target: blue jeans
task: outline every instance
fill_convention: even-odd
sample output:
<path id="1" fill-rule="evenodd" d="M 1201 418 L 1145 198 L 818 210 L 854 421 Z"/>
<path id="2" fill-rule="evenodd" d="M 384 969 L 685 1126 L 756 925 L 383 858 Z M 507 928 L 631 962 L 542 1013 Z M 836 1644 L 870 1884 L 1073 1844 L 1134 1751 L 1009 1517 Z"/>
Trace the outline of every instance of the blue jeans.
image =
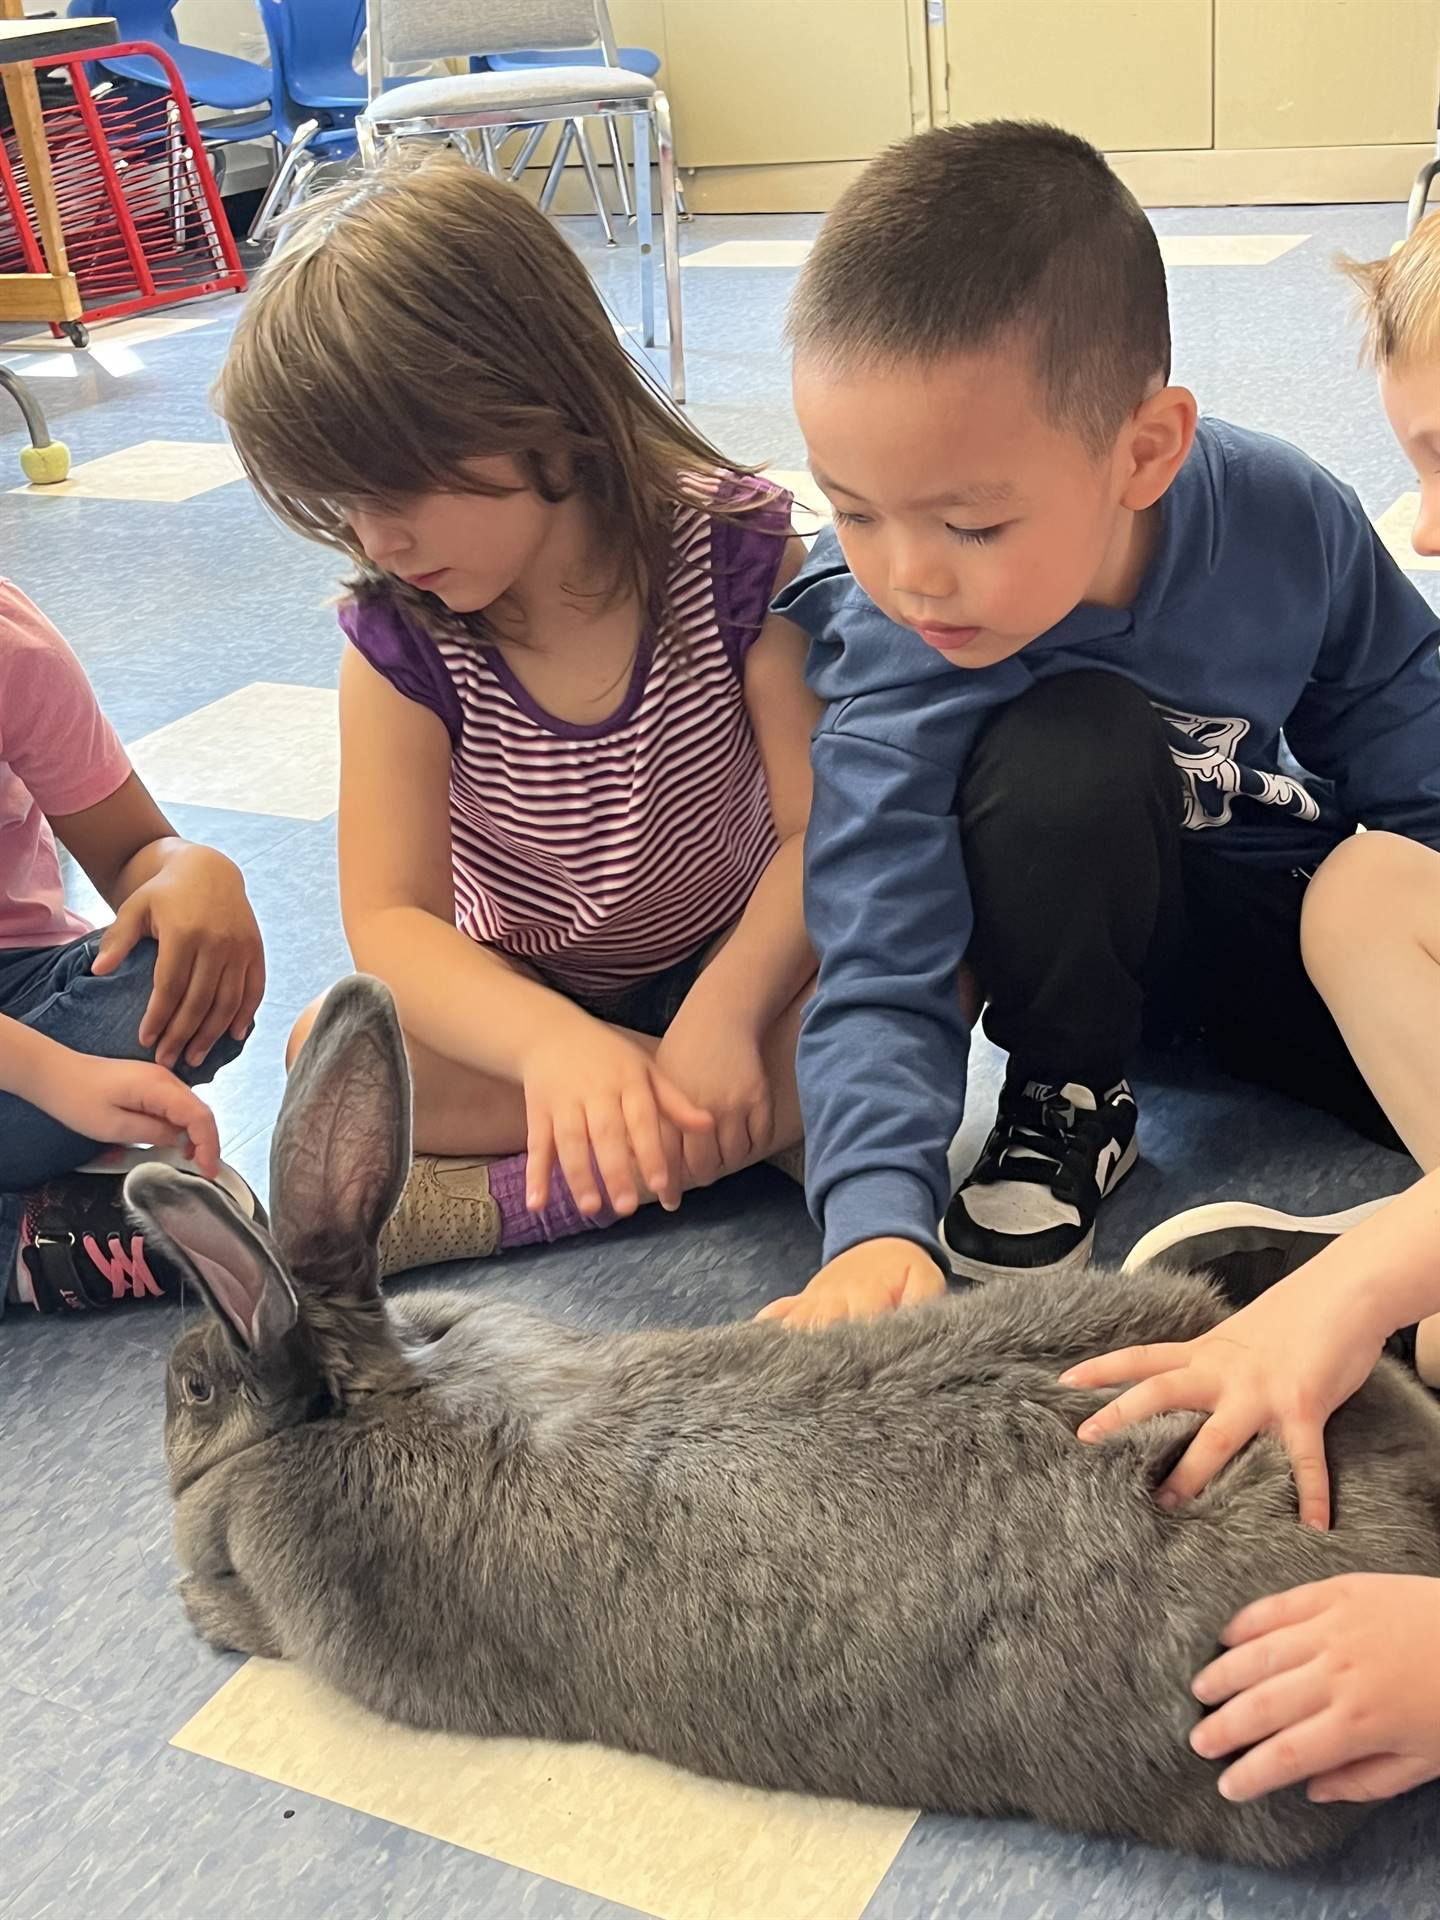
<path id="1" fill-rule="evenodd" d="M 157 949 L 154 941 L 141 941 L 110 976 L 94 977 L 91 967 L 101 936 L 97 932 L 65 945 L 38 949 L 0 950 L 0 1012 L 76 1052 L 114 1059 L 152 1059 L 154 1052 L 139 1045 L 138 1030 L 152 989 Z M 29 1103 L 7 1093 L 0 1093 L 0 1313 L 18 1252 L 22 1196 L 45 1181 L 83 1165 L 102 1145 L 77 1133 Z M 203 1084 L 239 1053 L 242 1045 L 226 1034 L 198 1068 L 181 1061 L 174 1071 L 189 1085 Z"/>

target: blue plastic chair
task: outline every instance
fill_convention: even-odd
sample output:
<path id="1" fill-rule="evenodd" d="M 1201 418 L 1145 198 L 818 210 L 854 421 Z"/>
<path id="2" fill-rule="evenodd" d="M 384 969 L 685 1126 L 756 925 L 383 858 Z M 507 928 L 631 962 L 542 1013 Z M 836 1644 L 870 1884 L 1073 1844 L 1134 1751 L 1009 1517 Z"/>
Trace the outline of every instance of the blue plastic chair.
<path id="1" fill-rule="evenodd" d="M 303 193 L 308 178 L 321 162 L 349 159 L 356 151 L 355 118 L 368 104 L 367 86 L 354 67 L 354 58 L 365 24 L 365 0 L 258 0 L 270 50 L 274 85 L 275 132 L 280 151 L 276 172 L 251 224 L 250 238 L 258 238 L 279 211 L 292 205 Z"/>
<path id="2" fill-rule="evenodd" d="M 117 20 L 119 41 L 141 40 L 159 45 L 174 62 L 193 104 L 235 117 L 204 124 L 206 142 L 247 140 L 274 134 L 276 128 L 271 110 L 272 76 L 268 68 L 242 58 L 190 45 L 178 39 L 173 16 L 175 0 L 115 0 L 107 12 Z M 143 87 L 160 90 L 168 86 L 159 65 L 138 55 L 95 63 L 107 74 Z M 90 0 L 68 0 L 67 15 L 85 17 L 94 11 Z"/>
<path id="3" fill-rule="evenodd" d="M 520 51 L 475 58 L 470 64 L 477 71 L 510 72 L 555 67 L 604 66 L 607 62 L 603 47 L 555 51 Z M 607 124 L 613 163 L 622 210 L 626 218 L 633 218 L 634 211 L 629 182 L 629 174 L 616 122 L 609 120 Z M 659 55 L 648 49 L 637 47 L 618 48 L 618 67 L 654 79 L 662 64 Z M 677 180 L 676 191 L 678 210 L 682 217 L 687 217 L 682 188 Z"/>

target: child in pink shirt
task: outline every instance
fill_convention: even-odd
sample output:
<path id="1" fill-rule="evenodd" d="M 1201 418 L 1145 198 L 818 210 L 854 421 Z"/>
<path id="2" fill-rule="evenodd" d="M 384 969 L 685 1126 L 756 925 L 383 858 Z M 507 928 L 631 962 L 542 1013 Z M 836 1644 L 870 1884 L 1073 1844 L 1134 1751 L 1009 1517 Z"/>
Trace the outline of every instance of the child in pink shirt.
<path id="1" fill-rule="evenodd" d="M 0 1311 L 7 1296 L 46 1311 L 99 1308 L 176 1291 L 177 1278 L 125 1219 L 119 1194 L 124 1157 L 88 1166 L 104 1143 L 177 1147 L 254 1209 L 245 1184 L 219 1161 L 215 1121 L 192 1089 L 239 1052 L 264 988 L 264 952 L 240 874 L 224 855 L 179 839 L 135 773 L 69 646 L 18 588 L 0 580 Z M 79 864 L 116 913 L 112 926 L 98 933 L 65 905 L 56 840 Z"/>

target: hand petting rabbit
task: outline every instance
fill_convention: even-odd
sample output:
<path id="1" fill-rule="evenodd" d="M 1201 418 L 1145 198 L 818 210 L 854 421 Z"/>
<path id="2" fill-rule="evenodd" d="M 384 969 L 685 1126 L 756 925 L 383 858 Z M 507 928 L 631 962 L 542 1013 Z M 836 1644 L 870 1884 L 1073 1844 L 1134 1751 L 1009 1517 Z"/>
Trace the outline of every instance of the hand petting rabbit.
<path id="1" fill-rule="evenodd" d="M 373 1710 L 419 1728 L 606 1743 L 749 1784 L 969 1814 L 1011 1814 L 1259 1863 L 1291 1863 L 1337 1844 L 1361 1810 L 1309 1804 L 1299 1788 L 1234 1806 L 1186 1738 L 1200 1713 L 1189 1687 L 1229 1618 L 1263 1594 L 1349 1571 L 1440 1574 L 1440 1408 L 1386 1362 L 1329 1425 L 1335 1529 L 1302 1528 L 1284 1452 L 1259 1439 L 1179 1512 L 1164 1512 L 1151 1497 L 1195 1432 L 1196 1418 L 1176 1414 L 1087 1449 L 1074 1431 L 1105 1399 L 1058 1383 L 1064 1365 L 1110 1347 L 1194 1338 L 1223 1314 L 1207 1284 L 1163 1273 L 997 1283 L 906 1312 L 801 1338 L 755 1324 L 636 1334 L 583 1333 L 496 1303 L 482 1291 L 381 1301 L 375 1243 L 409 1166 L 409 1087 L 401 1037 L 386 990 L 358 977 L 333 990 L 292 1076 L 274 1139 L 271 1236 L 239 1216 L 221 1192 L 181 1171 L 146 1166 L 127 1180 L 129 1204 L 187 1266 L 213 1313 L 180 1337 L 168 1367 L 166 1436 L 185 1606 L 214 1645 L 298 1661 Z"/>

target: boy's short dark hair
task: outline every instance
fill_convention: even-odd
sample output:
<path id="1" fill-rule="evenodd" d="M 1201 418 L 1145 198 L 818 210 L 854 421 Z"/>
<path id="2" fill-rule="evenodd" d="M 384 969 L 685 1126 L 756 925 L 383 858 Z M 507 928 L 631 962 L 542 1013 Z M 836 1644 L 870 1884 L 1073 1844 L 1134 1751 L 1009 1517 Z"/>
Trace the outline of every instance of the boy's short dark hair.
<path id="1" fill-rule="evenodd" d="M 1170 331 L 1164 269 L 1155 233 L 1135 199 L 1094 146 L 1045 123 L 995 122 L 927 131 L 876 157 L 830 213 L 798 282 L 788 322 L 797 352 L 837 361 L 914 362 L 1016 342 L 1029 350 L 1053 419 L 1076 430 L 1099 454 L 1156 380 L 1167 381 L 1170 369 Z"/>

